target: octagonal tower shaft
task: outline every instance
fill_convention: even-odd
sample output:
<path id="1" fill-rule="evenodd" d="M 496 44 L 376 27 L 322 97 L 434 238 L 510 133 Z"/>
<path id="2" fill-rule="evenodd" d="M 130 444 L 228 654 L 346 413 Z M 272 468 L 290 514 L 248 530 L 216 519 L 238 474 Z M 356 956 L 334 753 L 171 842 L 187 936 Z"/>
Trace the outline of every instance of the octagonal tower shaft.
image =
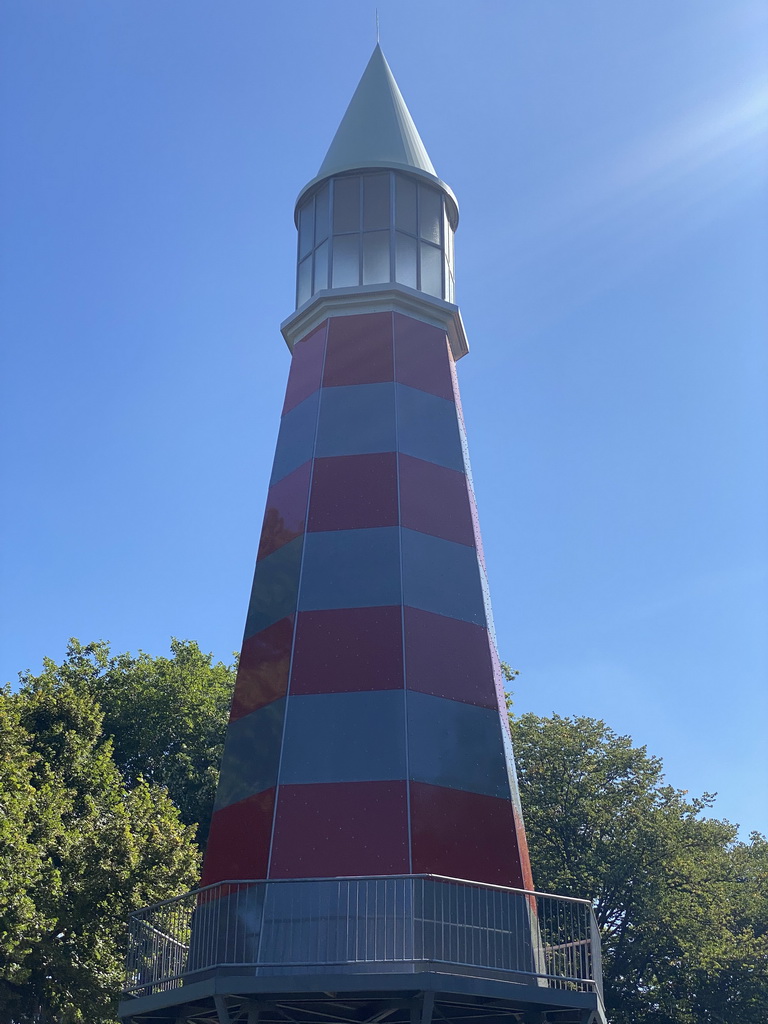
<path id="1" fill-rule="evenodd" d="M 459 212 L 451 190 L 437 177 L 386 61 L 377 46 L 318 175 L 302 192 L 297 203 L 298 248 L 297 311 L 282 325 L 292 359 L 205 864 L 203 885 L 227 879 L 278 879 L 423 873 L 532 889 L 454 362 L 468 350 L 454 294 L 453 239 Z"/>

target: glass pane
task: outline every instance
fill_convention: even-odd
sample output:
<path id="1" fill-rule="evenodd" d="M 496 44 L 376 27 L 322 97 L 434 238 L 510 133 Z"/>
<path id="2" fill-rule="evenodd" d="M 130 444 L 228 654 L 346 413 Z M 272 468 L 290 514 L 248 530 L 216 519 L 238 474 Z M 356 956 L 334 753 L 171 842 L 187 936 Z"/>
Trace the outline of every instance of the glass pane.
<path id="1" fill-rule="evenodd" d="M 388 231 L 378 231 L 363 234 L 363 284 L 368 284 L 386 282 L 390 281 L 390 255 L 389 240 L 390 236 Z"/>
<path id="2" fill-rule="evenodd" d="M 450 264 L 452 264 L 453 255 L 452 252 L 452 231 L 450 227 L 450 223 L 447 216 L 447 212 L 444 212 L 443 221 L 443 244 L 446 256 Z"/>
<path id="3" fill-rule="evenodd" d="M 416 183 L 409 179 L 397 176 L 396 181 L 396 228 L 416 235 L 417 229 L 416 206 Z"/>
<path id="4" fill-rule="evenodd" d="M 299 259 L 301 259 L 311 251 L 313 244 L 313 212 L 314 200 L 310 199 L 299 211 Z"/>
<path id="5" fill-rule="evenodd" d="M 314 285 L 313 289 L 313 293 L 328 288 L 328 252 L 329 244 L 327 241 L 319 245 L 315 253 Z"/>
<path id="6" fill-rule="evenodd" d="M 389 227 L 390 220 L 389 213 L 389 175 L 384 173 L 379 175 L 370 175 L 363 178 L 364 209 L 363 214 L 363 230 L 381 229 Z"/>
<path id="7" fill-rule="evenodd" d="M 312 260 L 311 256 L 304 260 L 299 264 L 297 278 L 297 307 L 301 305 L 310 298 L 311 292 L 311 272 Z"/>
<path id="8" fill-rule="evenodd" d="M 350 178 L 341 178 L 334 181 L 333 228 L 334 234 L 339 233 L 360 231 L 360 177 L 354 177 Z"/>
<path id="9" fill-rule="evenodd" d="M 440 194 L 436 190 L 419 185 L 419 232 L 421 237 L 436 244 L 440 245 L 440 224 L 442 217 L 442 206 Z"/>
<path id="10" fill-rule="evenodd" d="M 359 235 L 346 236 L 333 238 L 333 268 L 332 275 L 334 288 L 359 285 Z"/>
<path id="11" fill-rule="evenodd" d="M 326 184 L 320 191 L 315 198 L 316 209 L 315 220 L 315 241 L 319 242 L 328 237 L 329 231 L 329 188 Z"/>
<path id="12" fill-rule="evenodd" d="M 454 302 L 454 294 L 453 279 L 450 267 L 446 259 L 444 270 L 445 292 L 444 298 L 450 302 Z"/>
<path id="13" fill-rule="evenodd" d="M 440 249 L 425 243 L 421 243 L 421 290 L 435 296 L 442 297 L 442 286 L 441 273 L 443 260 Z"/>
<path id="14" fill-rule="evenodd" d="M 416 269 L 416 240 L 396 232 L 395 275 L 396 281 L 414 288 L 417 288 Z"/>

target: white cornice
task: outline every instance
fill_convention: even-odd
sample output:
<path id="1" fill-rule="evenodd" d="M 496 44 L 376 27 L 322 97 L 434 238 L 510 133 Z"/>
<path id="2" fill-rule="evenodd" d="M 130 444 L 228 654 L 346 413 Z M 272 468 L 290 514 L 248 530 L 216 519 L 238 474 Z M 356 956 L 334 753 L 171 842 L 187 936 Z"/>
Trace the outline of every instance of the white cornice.
<path id="1" fill-rule="evenodd" d="M 401 284 L 390 283 L 385 285 L 366 285 L 354 287 L 323 290 L 313 296 L 281 324 L 281 331 L 291 352 L 296 341 L 304 337 L 328 317 L 378 312 L 396 311 L 427 323 L 446 331 L 455 361 L 470 351 L 459 307 L 454 304 Z"/>

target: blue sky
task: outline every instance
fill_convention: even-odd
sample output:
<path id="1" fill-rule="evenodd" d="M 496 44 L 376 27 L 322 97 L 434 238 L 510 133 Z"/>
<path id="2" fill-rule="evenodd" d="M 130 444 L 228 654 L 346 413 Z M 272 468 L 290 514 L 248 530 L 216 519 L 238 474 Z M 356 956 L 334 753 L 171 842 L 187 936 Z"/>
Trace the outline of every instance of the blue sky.
<path id="1" fill-rule="evenodd" d="M 768 8 L 761 2 L 709 0 L 477 0 L 470 2 L 378 0 L 383 47 L 438 172 L 458 195 L 457 291 L 472 349 L 459 368 L 501 653 L 520 670 L 517 709 L 599 717 L 664 759 L 670 783 L 696 793 L 718 791 L 715 813 L 751 829 L 767 830 L 768 536 L 768 233 Z M 64 654 L 67 637 L 111 640 L 114 649 L 166 653 L 171 635 L 194 639 L 225 660 L 239 647 L 289 358 L 277 326 L 293 309 L 295 195 L 316 172 L 375 42 L 374 3 L 151 0 L 5 0 L 0 9 L 2 279 L 0 283 L 2 475 L 1 680 Z"/>

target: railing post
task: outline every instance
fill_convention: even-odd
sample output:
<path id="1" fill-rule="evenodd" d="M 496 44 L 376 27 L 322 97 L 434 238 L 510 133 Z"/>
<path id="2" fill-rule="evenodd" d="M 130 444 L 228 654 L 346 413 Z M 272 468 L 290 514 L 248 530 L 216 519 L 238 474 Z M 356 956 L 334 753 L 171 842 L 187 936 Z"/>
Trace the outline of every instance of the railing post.
<path id="1" fill-rule="evenodd" d="M 591 906 L 589 909 L 590 933 L 591 975 L 602 1002 L 603 996 L 602 965 L 601 939 L 600 932 L 594 910 Z"/>

